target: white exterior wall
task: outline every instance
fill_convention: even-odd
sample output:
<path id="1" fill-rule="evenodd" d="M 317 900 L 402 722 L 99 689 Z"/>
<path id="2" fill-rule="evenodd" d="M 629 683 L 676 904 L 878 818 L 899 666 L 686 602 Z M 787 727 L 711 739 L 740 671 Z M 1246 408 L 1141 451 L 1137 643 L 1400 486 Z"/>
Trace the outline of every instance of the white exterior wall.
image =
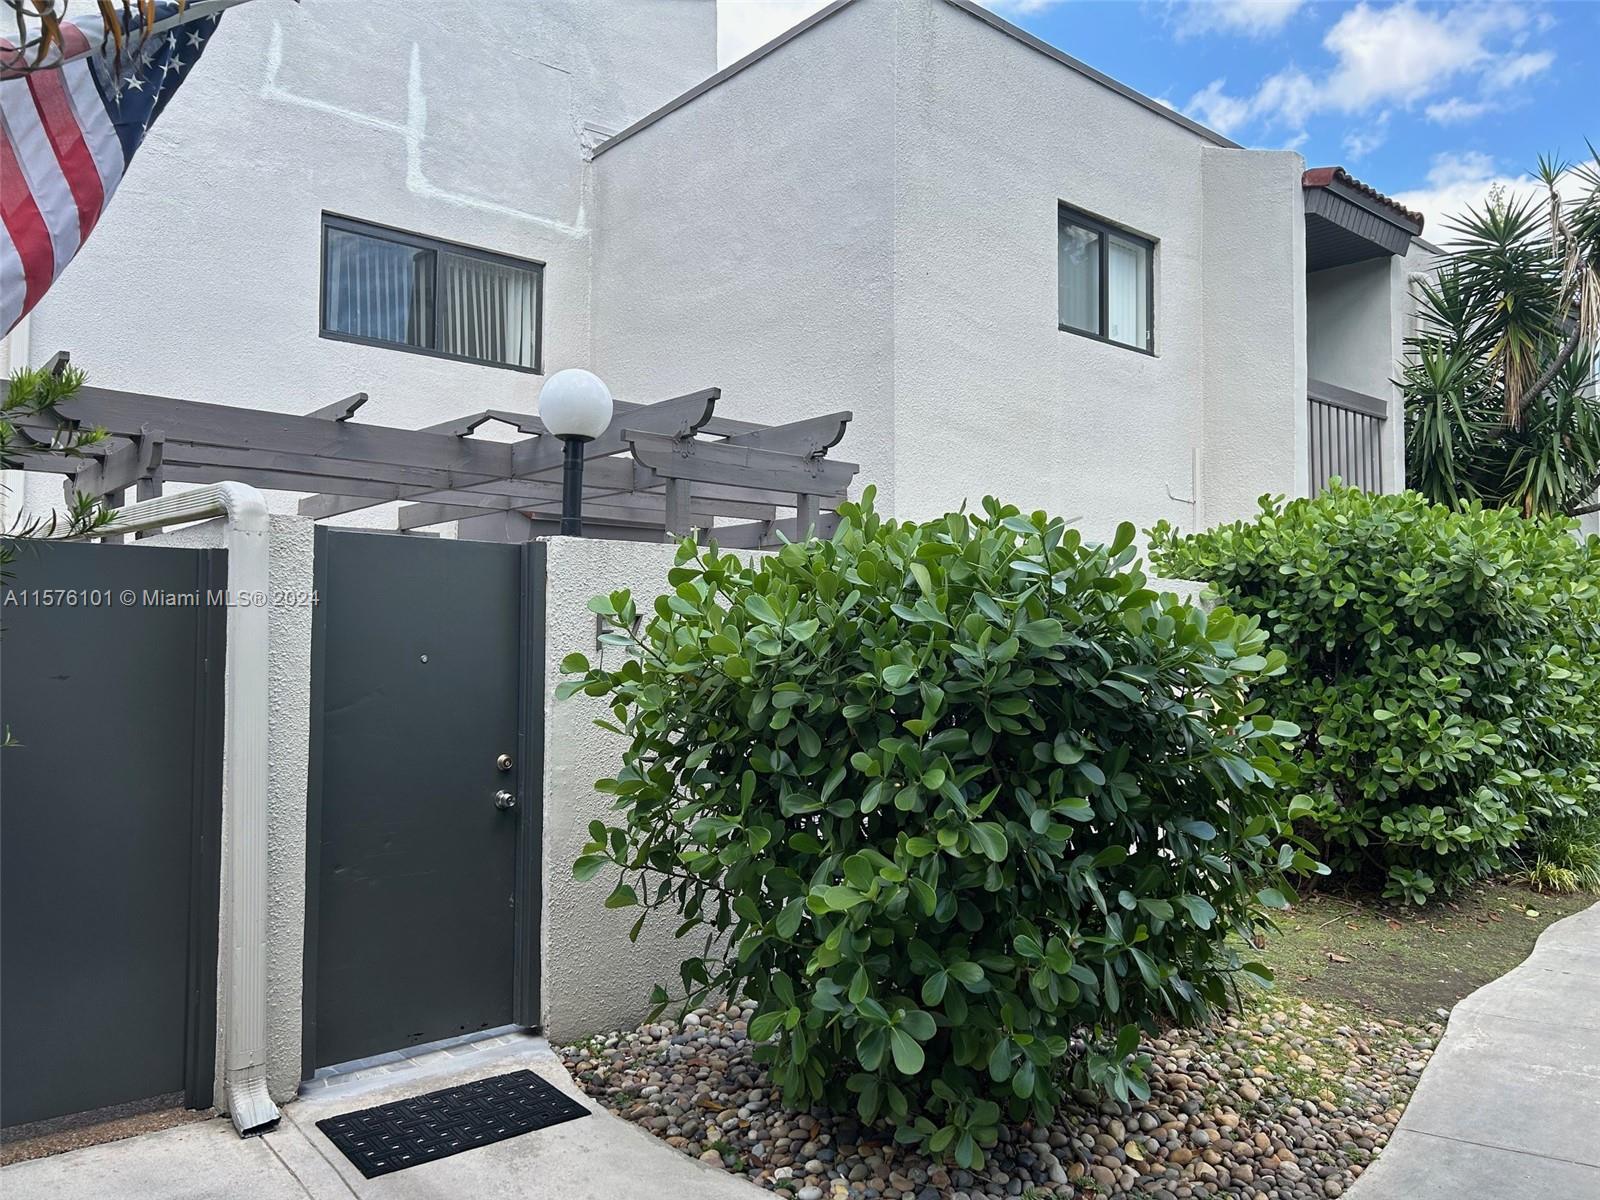
<path id="1" fill-rule="evenodd" d="M 883 509 L 923 518 L 994 493 L 1028 508 L 1045 507 L 1101 535 L 1126 518 L 1143 527 L 1164 516 L 1187 527 L 1248 514 L 1260 492 L 1304 489 L 1304 227 L 1297 155 L 1212 148 L 1202 137 L 940 0 L 860 0 L 601 154 L 595 163 L 594 366 L 618 387 L 664 394 L 715 383 L 726 392 L 718 411 L 775 422 L 849 406 L 857 416 L 836 456 L 863 464 L 856 486 L 877 482 Z M 1061 201 L 1156 240 L 1154 357 L 1059 330 L 1057 302 L 1057 206 Z M 1200 508 L 1197 454 L 1217 486 Z"/>
<path id="2" fill-rule="evenodd" d="M 834 456 L 862 464 L 859 483 L 876 482 L 885 502 L 892 502 L 896 484 L 893 418 L 893 175 L 892 27 L 879 4 L 861 0 L 595 158 L 594 291 L 591 362 L 616 394 L 666 397 L 710 386 L 721 387 L 718 415 L 776 423 L 847 409 L 856 417 Z"/>
<path id="3" fill-rule="evenodd" d="M 1043 507 L 1102 537 L 1126 519 L 1143 528 L 1164 517 L 1188 528 L 1244 514 L 1231 500 L 1197 506 L 1196 451 L 1228 477 L 1249 471 L 1258 491 L 1292 487 L 1293 362 L 1299 355 L 1291 295 L 1299 289 L 1299 156 L 1215 148 L 1198 135 L 945 3 L 933 2 L 926 21 L 900 21 L 896 303 L 896 414 L 897 508 L 908 515 L 925 515 L 979 500 L 991 490 L 1027 509 Z M 1154 241 L 1154 356 L 1058 329 L 1057 213 L 1060 202 Z M 1249 271 L 1249 322 L 1216 322 L 1239 298 L 1241 265 Z M 1257 296 L 1284 296 L 1287 320 L 1257 311 Z M 1233 416 L 1242 402 L 1254 411 L 1258 432 L 1247 438 Z M 1217 414 L 1230 437 L 1206 444 L 1207 414 Z M 1218 338 L 1230 339 L 1223 369 L 1207 371 Z M 1218 204 L 1210 163 L 1226 163 Z"/>
<path id="4" fill-rule="evenodd" d="M 188 81 L 156 124 L 93 236 L 29 319 L 33 363 L 64 347 L 98 385 L 271 410 L 306 412 L 359 390 L 371 393 L 362 419 L 413 428 L 486 407 L 533 411 L 540 376 L 319 338 L 320 233 L 324 210 L 545 263 L 543 353 L 546 370 L 588 363 L 589 243 L 592 227 L 582 150 L 715 70 L 715 0 L 503 0 L 448 6 L 410 0 L 375 5 L 353 0 L 264 0 L 229 11 Z"/>
<path id="5" fill-rule="evenodd" d="M 1262 494 L 1305 495 L 1309 485 L 1309 422 L 1306 397 L 1306 314 L 1303 159 L 1292 152 L 1249 152 L 1207 147 L 1201 154 L 1205 214 L 1203 295 L 1205 399 L 1200 477 L 1200 528 L 1252 516 Z"/>

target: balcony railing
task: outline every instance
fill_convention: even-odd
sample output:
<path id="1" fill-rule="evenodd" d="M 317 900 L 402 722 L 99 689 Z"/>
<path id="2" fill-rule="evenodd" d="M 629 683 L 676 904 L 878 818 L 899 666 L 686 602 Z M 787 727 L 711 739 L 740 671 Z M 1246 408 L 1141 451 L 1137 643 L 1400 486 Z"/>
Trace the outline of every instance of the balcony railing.
<path id="1" fill-rule="evenodd" d="M 1319 494 L 1335 475 L 1347 485 L 1374 492 L 1383 492 L 1385 484 L 1383 461 L 1383 428 L 1387 415 L 1387 405 L 1382 399 L 1312 379 L 1308 383 L 1310 480 L 1312 496 Z"/>

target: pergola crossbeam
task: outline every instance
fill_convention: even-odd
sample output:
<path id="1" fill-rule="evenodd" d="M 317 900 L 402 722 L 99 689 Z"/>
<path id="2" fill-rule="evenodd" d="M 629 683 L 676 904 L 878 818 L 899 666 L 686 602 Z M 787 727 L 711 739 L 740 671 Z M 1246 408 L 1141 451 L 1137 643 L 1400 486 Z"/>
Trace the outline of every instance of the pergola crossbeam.
<path id="1" fill-rule="evenodd" d="M 73 490 L 114 498 L 137 484 L 141 498 L 158 495 L 164 484 L 208 484 L 231 479 L 269 490 L 303 493 L 299 512 L 317 520 L 399 501 L 398 526 L 402 531 L 497 514 L 524 516 L 529 531 L 544 530 L 561 514 L 564 446 L 534 414 L 485 407 L 423 429 L 401 429 L 357 421 L 358 411 L 371 412 L 369 395 L 361 391 L 302 415 L 206 403 L 87 386 L 59 403 L 51 416 L 17 418 L 22 443 L 14 452 L 20 466 L 69 476 Z M 828 527 L 858 467 L 826 457 L 847 430 L 851 415 L 846 410 L 770 426 L 715 416 L 720 389 L 709 388 L 649 404 L 615 401 L 612 422 L 601 435 L 584 444 L 584 509 L 596 528 L 645 538 L 708 531 L 720 535 L 717 520 L 744 522 L 727 527 L 734 544 L 768 545 L 782 531 Z M 109 437 L 75 456 L 52 449 L 63 427 L 103 428 Z M 474 526 L 484 537 L 519 536 L 514 522 L 483 521 Z M 508 426 L 522 436 L 508 441 L 473 435 L 489 422 Z"/>

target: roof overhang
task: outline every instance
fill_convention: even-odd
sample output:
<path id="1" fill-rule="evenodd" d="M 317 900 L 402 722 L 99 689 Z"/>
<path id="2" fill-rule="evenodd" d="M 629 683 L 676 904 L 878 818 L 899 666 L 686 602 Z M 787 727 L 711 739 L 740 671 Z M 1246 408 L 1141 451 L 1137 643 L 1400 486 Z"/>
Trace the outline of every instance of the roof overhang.
<path id="1" fill-rule="evenodd" d="M 1422 217 L 1352 177 L 1340 167 L 1307 170 L 1303 176 L 1306 234 L 1306 270 L 1315 271 L 1381 257 L 1407 254 L 1413 238 L 1421 235 Z"/>

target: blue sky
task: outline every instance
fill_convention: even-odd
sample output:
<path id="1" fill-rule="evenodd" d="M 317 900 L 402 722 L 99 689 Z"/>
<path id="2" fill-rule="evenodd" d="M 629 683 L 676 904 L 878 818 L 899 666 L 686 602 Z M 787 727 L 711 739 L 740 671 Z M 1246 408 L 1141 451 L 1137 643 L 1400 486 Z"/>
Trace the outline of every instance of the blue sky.
<path id="1" fill-rule="evenodd" d="M 989 6 L 1042 39 L 1250 147 L 1297 149 L 1311 165 L 1338 165 L 1427 214 L 1429 236 L 1445 238 L 1443 215 L 1480 201 L 1496 183 L 1521 193 L 1541 153 L 1583 157 L 1586 136 L 1600 146 L 1600 3 L 1578 0 L 1550 3 L 1347 3 L 1340 0 L 994 0 Z M 820 6 L 818 0 L 719 0 L 719 57 L 729 62 Z"/>

